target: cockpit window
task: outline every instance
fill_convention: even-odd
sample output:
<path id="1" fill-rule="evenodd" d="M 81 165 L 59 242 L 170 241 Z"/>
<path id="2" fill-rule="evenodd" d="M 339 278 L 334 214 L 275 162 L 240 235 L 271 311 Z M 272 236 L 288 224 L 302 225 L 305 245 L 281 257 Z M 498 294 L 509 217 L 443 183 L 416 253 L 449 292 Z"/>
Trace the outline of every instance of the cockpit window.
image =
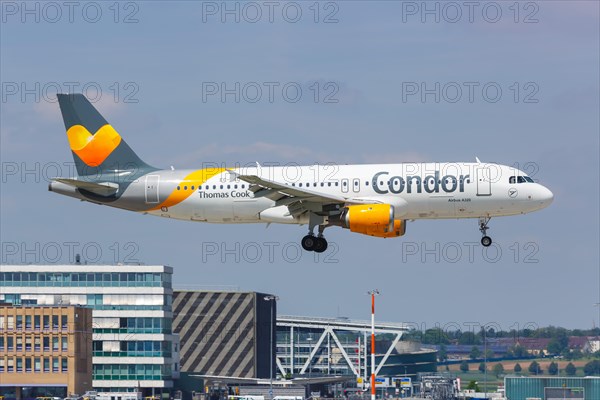
<path id="1" fill-rule="evenodd" d="M 527 176 L 512 176 L 510 177 L 509 178 L 509 182 L 510 184 L 519 183 L 525 183 L 529 182 L 530 183 L 534 183 L 533 179 Z"/>

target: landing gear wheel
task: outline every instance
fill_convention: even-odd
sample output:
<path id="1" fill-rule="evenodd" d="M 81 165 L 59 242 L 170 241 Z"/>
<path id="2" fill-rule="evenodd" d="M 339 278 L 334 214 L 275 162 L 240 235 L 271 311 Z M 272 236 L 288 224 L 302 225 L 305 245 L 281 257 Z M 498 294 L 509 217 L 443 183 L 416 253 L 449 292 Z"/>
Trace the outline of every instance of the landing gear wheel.
<path id="1" fill-rule="evenodd" d="M 304 250 L 309 251 L 314 251 L 316 247 L 317 239 L 314 235 L 307 235 L 301 240 L 301 244 Z"/>
<path id="2" fill-rule="evenodd" d="M 492 241 L 491 237 L 487 236 L 483 236 L 481 240 L 481 244 L 485 247 L 489 247 L 491 245 Z"/>
<path id="3" fill-rule="evenodd" d="M 322 253 L 323 252 L 327 249 L 328 245 L 327 241 L 325 238 L 321 237 L 317 237 L 316 240 L 314 248 L 314 251 L 318 253 Z"/>
<path id="4" fill-rule="evenodd" d="M 481 243 L 484 247 L 488 247 L 492 244 L 492 239 L 488 236 L 487 235 L 487 230 L 489 229 L 488 224 L 491 218 L 489 217 L 480 217 L 479 220 L 479 229 L 482 235 Z"/>

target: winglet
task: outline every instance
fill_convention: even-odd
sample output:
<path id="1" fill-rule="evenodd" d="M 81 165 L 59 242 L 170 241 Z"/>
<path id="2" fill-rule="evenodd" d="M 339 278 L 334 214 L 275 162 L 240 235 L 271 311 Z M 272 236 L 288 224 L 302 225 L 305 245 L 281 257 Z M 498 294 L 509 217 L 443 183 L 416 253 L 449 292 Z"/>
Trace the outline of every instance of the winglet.
<path id="1" fill-rule="evenodd" d="M 482 163 L 481 162 L 478 157 L 474 157 L 476 158 L 476 162 L 478 163 Z"/>

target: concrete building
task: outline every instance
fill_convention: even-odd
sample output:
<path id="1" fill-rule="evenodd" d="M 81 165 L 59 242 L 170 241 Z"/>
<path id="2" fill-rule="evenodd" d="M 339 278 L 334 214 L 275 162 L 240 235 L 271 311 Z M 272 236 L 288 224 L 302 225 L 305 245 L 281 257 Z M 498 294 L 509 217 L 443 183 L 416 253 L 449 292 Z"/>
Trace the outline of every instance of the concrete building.
<path id="1" fill-rule="evenodd" d="M 144 395 L 156 394 L 173 387 L 173 379 L 178 377 L 177 336 L 172 334 L 172 268 L 167 266 L 117 265 L 2 265 L 0 269 L 0 301 L 20 305 L 84 305 L 93 309 L 92 357 L 93 367 L 93 388 L 100 392 L 121 392 L 141 390 Z"/>
<path id="2" fill-rule="evenodd" d="M 275 333 L 276 315 L 276 298 L 268 294 L 253 292 L 185 291 L 175 291 L 173 302 L 173 331 L 180 336 L 180 353 L 181 373 L 186 375 L 221 376 L 240 378 L 268 378 L 271 366 L 275 375 L 275 351 L 270 342 Z"/>
<path id="3" fill-rule="evenodd" d="M 26 397 L 49 396 L 65 396 L 72 393 L 83 393 L 92 388 L 92 310 L 86 307 L 70 306 L 14 306 L 4 303 L 0 307 L 0 396 L 19 399 Z M 23 393 L 22 388 L 26 386 L 31 393 Z"/>

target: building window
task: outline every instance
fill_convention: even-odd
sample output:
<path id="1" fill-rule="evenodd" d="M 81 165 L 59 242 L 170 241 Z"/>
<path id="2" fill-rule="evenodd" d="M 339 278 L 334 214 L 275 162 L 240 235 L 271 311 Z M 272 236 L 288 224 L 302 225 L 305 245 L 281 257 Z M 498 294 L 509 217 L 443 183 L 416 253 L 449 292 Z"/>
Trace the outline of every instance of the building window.
<path id="1" fill-rule="evenodd" d="M 40 351 L 41 349 L 41 337 L 37 336 L 34 339 L 34 351 Z"/>
<path id="2" fill-rule="evenodd" d="M 59 338 L 57 337 L 53 337 L 52 340 L 52 351 L 58 351 L 59 349 Z"/>
<path id="3" fill-rule="evenodd" d="M 25 318 L 25 329 L 27 330 L 31 330 L 32 328 L 32 316 L 30 315 L 26 315 Z"/>
<path id="4" fill-rule="evenodd" d="M 57 330 L 59 328 L 59 324 L 58 315 L 52 315 L 52 326 L 54 330 Z"/>
<path id="5" fill-rule="evenodd" d="M 27 336 L 25 339 L 25 350 L 27 351 L 31 351 L 32 349 L 32 338 L 31 336 Z"/>
<path id="6" fill-rule="evenodd" d="M 16 339 L 16 350 L 18 351 L 22 351 L 23 347 L 23 340 L 21 336 L 17 336 Z"/>
<path id="7" fill-rule="evenodd" d="M 28 358 L 25 358 L 25 372 L 32 372 L 32 359 L 30 357 L 26 357 Z"/>
<path id="8" fill-rule="evenodd" d="M 19 358 L 18 356 L 16 364 L 17 368 L 16 367 L 16 372 L 23 372 L 23 360 L 20 356 Z"/>
<path id="9" fill-rule="evenodd" d="M 67 330 L 68 328 L 68 316 L 66 315 L 62 315 L 61 318 L 61 326 L 63 330 Z"/>
<path id="10" fill-rule="evenodd" d="M 21 315 L 17 315 L 16 318 L 16 329 L 19 330 L 23 329 L 23 316 Z"/>
<path id="11" fill-rule="evenodd" d="M 50 370 L 50 359 L 48 357 L 44 357 L 43 360 L 43 371 L 45 372 L 49 372 Z"/>
<path id="12" fill-rule="evenodd" d="M 40 317 L 39 315 L 35 315 L 34 318 L 34 328 L 35 330 L 39 330 L 40 328 Z"/>
<path id="13" fill-rule="evenodd" d="M 58 357 L 54 357 L 52 361 L 52 372 L 59 372 L 59 359 Z"/>
<path id="14" fill-rule="evenodd" d="M 7 372 L 14 372 L 14 359 L 12 358 L 8 358 L 7 365 Z"/>
<path id="15" fill-rule="evenodd" d="M 0 373 L 6 372 L 5 371 L 5 363 L 4 358 L 0 358 Z"/>
<path id="16" fill-rule="evenodd" d="M 7 350 L 9 351 L 13 351 L 14 349 L 14 338 L 12 336 L 8 336 L 7 339 Z"/>
<path id="17" fill-rule="evenodd" d="M 62 357 L 61 360 L 61 372 L 68 372 L 68 359 L 66 357 Z"/>
<path id="18" fill-rule="evenodd" d="M 43 325 L 44 329 L 48 329 L 50 328 L 49 317 L 48 315 L 44 315 L 43 318 Z"/>
<path id="19" fill-rule="evenodd" d="M 37 356 L 34 360 L 34 372 L 40 372 L 41 368 L 40 358 L 38 357 Z"/>
<path id="20" fill-rule="evenodd" d="M 68 338 L 64 336 L 61 338 L 62 350 L 64 352 L 66 352 L 68 349 Z"/>
<path id="21" fill-rule="evenodd" d="M 44 351 L 49 351 L 50 349 L 50 338 L 46 336 L 44 337 L 43 338 L 43 345 Z"/>

